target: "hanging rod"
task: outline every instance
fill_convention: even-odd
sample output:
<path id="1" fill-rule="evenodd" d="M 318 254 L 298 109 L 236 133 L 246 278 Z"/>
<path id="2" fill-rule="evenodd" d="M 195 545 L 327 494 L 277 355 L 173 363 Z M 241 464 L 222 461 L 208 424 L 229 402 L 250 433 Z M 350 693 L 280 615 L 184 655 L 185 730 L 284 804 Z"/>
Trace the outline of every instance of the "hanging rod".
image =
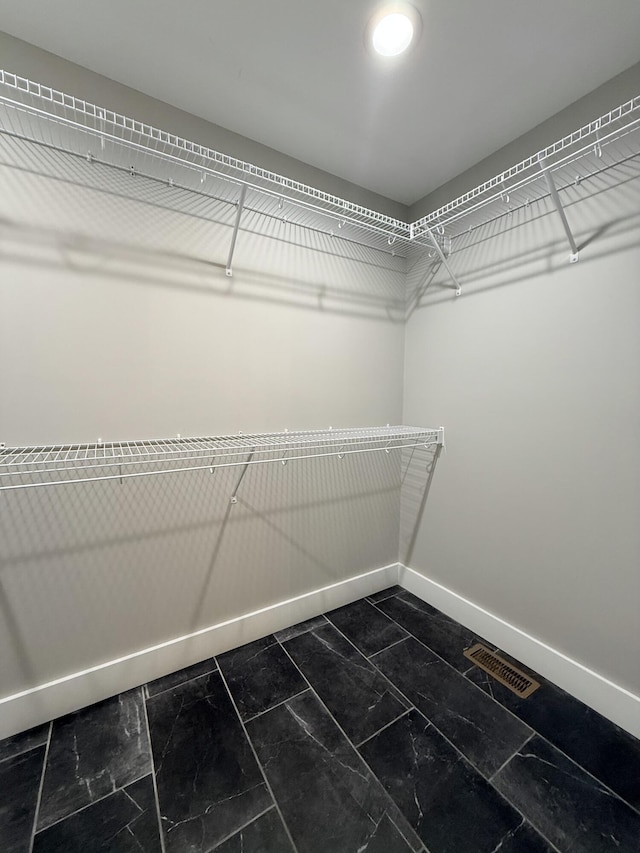
<path id="1" fill-rule="evenodd" d="M 287 464 L 291 461 L 348 455 L 442 445 L 444 441 L 444 429 L 405 426 L 340 429 L 183 438 L 138 441 L 110 442 L 49 446 L 17 447 L 0 446 L 0 491 L 39 487 L 153 476 L 181 472 L 223 468 L 271 463 Z"/>

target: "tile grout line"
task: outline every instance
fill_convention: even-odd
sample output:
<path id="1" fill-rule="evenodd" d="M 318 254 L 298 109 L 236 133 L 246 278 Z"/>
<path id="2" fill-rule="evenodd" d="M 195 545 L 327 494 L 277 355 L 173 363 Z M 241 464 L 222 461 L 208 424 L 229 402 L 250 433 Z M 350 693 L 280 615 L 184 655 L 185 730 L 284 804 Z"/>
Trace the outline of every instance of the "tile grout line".
<path id="1" fill-rule="evenodd" d="M 533 734 L 561 754 L 565 758 L 581 770 L 586 775 L 600 786 L 607 795 L 619 800 L 636 814 L 640 815 L 640 807 L 634 806 L 617 793 L 606 784 L 581 765 L 573 758 L 564 752 L 547 738 L 535 730 Z"/>
<path id="2" fill-rule="evenodd" d="M 491 778 L 487 776 L 471 761 L 469 757 L 464 754 L 449 738 L 449 737 L 442 732 L 441 729 L 418 708 L 416 707 L 414 703 L 410 703 L 421 715 L 435 730 L 477 773 L 484 779 L 491 784 Z M 526 740 L 522 745 L 526 744 L 533 736 L 539 734 L 519 718 L 512 715 L 521 723 L 529 729 L 533 733 L 528 736 Z M 396 690 L 405 700 L 409 702 L 409 698 L 389 679 L 387 680 L 393 685 Z M 439 657 L 436 653 L 412 635 L 409 635 L 414 639 L 438 657 Z M 382 672 L 374 661 L 371 661 L 372 665 L 385 677 Z M 452 669 L 457 672 L 457 670 L 449 664 L 446 664 Z M 447 663 L 443 658 L 439 658 L 443 663 Z M 473 685 L 473 683 L 469 682 L 472 686 L 477 687 L 477 685 Z M 498 700 L 493 700 L 499 705 L 501 704 L 496 701 Z M 521 747 L 519 747 L 518 752 Z M 518 753 L 516 752 L 514 755 Z M 497 787 L 495 790 L 497 791 Z"/>
<path id="3" fill-rule="evenodd" d="M 414 710 L 418 710 L 413 706 L 407 709 L 402 713 L 388 723 L 383 726 L 378 730 L 357 744 L 354 744 L 355 748 L 359 751 L 362 746 L 368 742 L 404 717 L 406 716 Z"/>
<path id="4" fill-rule="evenodd" d="M 226 680 L 221 668 L 218 663 L 216 657 L 216 662 L 218 666 L 218 672 L 234 709 L 252 753 L 262 776 L 266 787 L 269 794 L 281 820 L 286 834 L 292 846 L 293 853 L 299 853 L 287 824 L 285 821 L 279 805 L 276 799 L 262 764 L 259 759 L 255 748 L 244 723 L 241 717 L 235 701 Z"/>
<path id="5" fill-rule="evenodd" d="M 467 683 L 479 690 L 515 719 L 532 731 L 535 736 L 539 737 L 559 752 L 566 758 L 582 770 L 586 774 L 593 779 L 610 794 L 618 799 L 635 812 L 640 814 L 640 808 L 633 805 L 626 800 L 619 794 L 614 791 L 604 782 L 593 774 L 586 768 L 568 754 L 520 717 L 514 712 L 503 704 L 497 699 L 491 693 L 487 692 L 477 685 L 467 677 L 467 673 L 480 669 L 475 664 L 463 673 L 459 671 L 424 642 L 418 638 L 409 631 L 409 636 L 437 657 L 444 663 L 464 678 Z M 388 616 L 388 614 L 384 614 L 402 629 L 408 631 L 408 629 L 403 626 L 392 617 Z M 470 630 L 460 623 L 453 620 L 452 621 L 466 630 Z M 368 658 L 375 667 L 378 668 L 374 661 Z M 504 651 L 500 649 L 496 646 L 496 651 Z M 385 649 L 375 654 L 379 654 L 387 650 Z M 505 654 L 511 656 L 509 652 L 505 650 Z M 437 726 L 436 730 L 440 731 Z M 375 655 L 370 656 L 375 658 Z M 485 779 L 484 774 L 481 774 Z M 575 699 L 577 697 L 570 697 Z M 399 643 L 393 644 L 398 645 Z M 384 611 L 379 611 L 383 613 Z M 566 694 L 570 696 L 571 694 Z"/>
<path id="6" fill-rule="evenodd" d="M 33 823 L 30 841 L 28 849 L 28 853 L 32 853 L 34 845 L 43 791 L 45 774 L 47 765 L 52 736 L 53 720 L 49 724 L 49 730 L 46 743 L 43 761 L 41 776 L 34 815 Z"/>
<path id="7" fill-rule="evenodd" d="M 157 815 L 157 820 L 160 837 L 160 844 L 162 853 L 166 851 L 162 821 L 157 784 L 153 751 L 146 700 L 143 691 L 142 696 L 143 712 L 147 730 L 150 758 L 151 772 L 155 803 Z"/>
<path id="8" fill-rule="evenodd" d="M 225 837 L 213 848 L 206 853 L 215 853 L 215 851 L 220 849 L 225 843 L 234 837 L 234 836 L 243 831 L 271 811 L 275 809 L 275 803 L 274 803 L 250 820 L 248 821 L 236 830 Z"/>
<path id="9" fill-rule="evenodd" d="M 290 629 L 282 629 L 279 631 L 272 633 L 278 643 L 286 642 L 299 636 L 301 636 L 314 630 L 318 627 L 325 627 L 322 625 L 313 627 L 301 631 L 297 634 L 292 635 L 283 639 L 279 639 L 277 635 L 281 634 Z M 326 622 L 330 622 L 324 614 L 320 614 L 319 616 L 313 617 L 309 620 L 304 621 L 310 621 L 318 619 L 322 616 Z M 296 626 L 295 625 L 290 627 L 292 628 Z"/>
<path id="10" fill-rule="evenodd" d="M 294 666 L 305 680 L 310 686 L 310 690 L 321 706 L 341 733 L 358 758 L 362 761 L 384 795 L 393 805 L 404 819 L 409 827 L 422 845 L 422 841 L 415 831 L 404 813 L 386 790 L 378 777 L 360 754 L 356 746 L 346 733 L 324 702 L 315 689 L 310 683 L 296 662 L 291 656 L 282 642 L 281 646 Z M 391 817 L 388 817 L 396 828 L 413 852 L 413 848 L 410 840 L 406 838 L 405 834 Z M 412 853 L 421 853 L 420 848 Z"/>
<path id="11" fill-rule="evenodd" d="M 259 718 L 270 711 L 280 707 L 290 700 L 302 695 L 308 691 L 311 687 L 307 687 L 300 691 L 283 700 L 248 718 L 243 722 L 248 723 Z"/>
<path id="12" fill-rule="evenodd" d="M 441 661 L 453 670 L 463 677 L 464 677 L 464 673 L 461 672 L 454 666 L 445 659 L 433 649 L 426 643 L 413 634 L 409 629 L 403 626 L 393 617 L 388 616 L 384 611 L 379 611 L 397 625 L 400 628 L 408 633 L 408 637 L 404 639 L 412 638 L 421 645 L 437 657 Z M 467 630 L 461 623 L 454 623 Z M 469 682 L 474 685 L 472 686 L 478 687 L 473 682 Z M 383 649 L 382 651 L 374 654 L 378 654 L 386 650 Z M 418 611 L 426 614 L 425 611 Z M 400 600 L 403 601 L 403 599 Z"/>
<path id="13" fill-rule="evenodd" d="M 487 782 L 491 783 L 491 780 L 471 761 L 469 757 L 462 752 L 441 730 L 438 726 L 410 701 L 406 694 L 402 691 L 380 670 L 373 660 L 372 665 L 385 677 L 394 688 L 412 707 L 412 709 L 416 710 L 452 748 L 465 762 L 469 764 L 476 773 Z M 532 734 L 528 736 L 526 742 L 537 733 L 532 730 Z"/>
<path id="14" fill-rule="evenodd" d="M 48 740 L 45 738 L 42 743 L 40 743 L 9 756 L 3 759 L 0 759 L 0 768 L 6 763 L 18 758 L 25 756 L 37 749 L 41 747 L 46 746 Z"/>
<path id="15" fill-rule="evenodd" d="M 415 706 L 397 687 L 371 660 L 363 655 L 363 654 L 347 636 L 338 628 L 331 623 L 331 624 L 335 629 L 355 650 L 365 661 L 370 663 L 382 677 L 393 689 L 397 693 L 402 696 L 403 700 L 408 703 L 408 709 Z M 408 635 L 400 640 L 393 644 L 394 646 L 404 642 L 412 635 Z M 384 649 L 374 654 L 378 654 L 387 649 Z M 390 646 L 386 648 L 392 648 Z"/>
<path id="16" fill-rule="evenodd" d="M 115 794 L 121 792 L 128 796 L 124 788 L 137 783 L 151 775 L 152 773 L 148 772 L 143 775 L 132 780 L 124 785 L 118 787 L 93 801 L 88 803 L 56 820 L 39 830 L 38 834 L 58 825 L 66 820 L 79 814 L 104 801 Z"/>
<path id="17" fill-rule="evenodd" d="M 531 733 L 512 755 L 510 755 L 494 773 L 489 777 L 488 776 L 488 781 L 493 784 L 493 781 L 496 777 L 506 766 L 512 759 L 516 757 L 527 744 L 536 736 L 536 732 L 531 729 Z"/>
<path id="18" fill-rule="evenodd" d="M 407 707 L 406 711 L 397 718 L 395 719 L 398 719 L 406 713 L 407 713 L 412 710 L 418 710 L 413 702 L 410 701 L 410 700 L 403 691 L 399 689 L 391 679 L 383 672 L 380 669 L 375 663 L 368 658 L 365 657 L 355 645 L 355 644 L 350 641 L 349 638 L 344 635 L 340 629 L 333 625 L 333 623 L 330 623 L 341 636 L 354 648 L 357 653 L 363 657 L 365 661 L 369 661 L 376 671 L 393 689 L 402 699 L 403 701 L 407 703 Z M 392 645 L 399 645 L 399 644 L 404 642 L 408 639 L 413 636 L 409 632 L 408 636 L 404 637 L 402 640 L 398 641 Z M 418 712 L 428 721 L 429 725 L 434 725 L 434 728 L 439 732 L 441 731 L 432 723 L 432 721 L 427 718 L 426 717 L 422 712 Z M 347 733 L 343 732 L 349 741 L 349 742 L 353 744 L 357 752 L 358 748 L 353 742 L 346 734 Z M 325 703 L 320 700 L 325 708 L 326 708 L 327 712 L 331 715 L 332 719 L 335 719 L 329 710 L 324 704 Z M 367 738 L 361 742 L 361 744 L 370 739 L 371 738 Z M 387 650 L 385 649 L 375 654 L 380 654 L 381 652 Z M 375 736 L 378 732 L 377 732 L 370 736 L 371 737 Z M 390 723 L 386 725 L 391 725 L 391 723 L 395 722 L 395 720 L 394 720 Z M 342 731 L 343 731 L 341 726 L 339 726 L 341 730 Z M 313 689 L 315 694 L 315 690 L 312 686 L 312 688 Z M 381 728 L 385 728 L 388 726 L 385 726 Z M 336 724 L 339 725 L 339 722 L 338 724 L 336 720 Z M 382 732 L 382 729 L 378 730 Z M 462 755 L 461 751 L 459 755 Z M 295 661 L 293 661 L 296 666 Z M 473 764 L 474 768 L 475 770 L 475 767 Z M 373 769 L 371 772 L 373 773 Z M 287 651 L 286 648 L 285 651 Z M 398 626 L 401 627 L 403 626 Z M 391 647 L 386 647 L 389 648 Z"/>
<path id="19" fill-rule="evenodd" d="M 534 736 L 539 738 L 558 752 L 565 758 L 577 767 L 586 775 L 595 781 L 598 785 L 606 790 L 606 793 L 616 798 L 626 805 L 635 812 L 640 815 L 640 806 L 637 807 L 630 803 L 603 781 L 597 777 L 575 759 L 531 725 L 518 716 L 489 693 L 484 694 L 488 696 L 516 719 L 528 727 L 533 733 L 526 743 Z M 477 687 L 473 682 L 468 682 L 470 683 Z"/>
<path id="20" fill-rule="evenodd" d="M 456 673 L 470 685 L 478 690 L 494 702 L 512 717 L 525 726 L 538 734 L 536 730 L 498 700 L 492 694 L 485 691 L 482 688 L 466 677 L 468 672 L 479 668 L 474 664 L 464 672 L 458 670 L 428 645 L 417 637 L 408 629 L 403 626 L 392 617 L 388 617 L 399 627 L 406 631 L 410 634 L 406 639 L 412 638 L 431 653 L 436 656 L 439 660 Z M 380 654 L 387 650 L 383 649 L 375 655 Z M 454 623 L 460 625 L 467 630 L 461 623 Z M 372 660 L 371 662 L 377 666 Z"/>
<path id="21" fill-rule="evenodd" d="M 294 666 L 305 680 L 310 686 L 310 691 L 349 744 L 361 761 L 364 763 L 386 798 L 390 801 L 404 819 L 420 843 L 423 843 L 417 834 L 402 811 L 385 789 L 378 777 L 360 754 L 354 743 L 337 720 L 315 689 L 310 683 L 302 670 L 285 647 L 283 643 L 281 643 L 282 648 Z M 391 818 L 389 818 L 400 834 L 411 848 L 411 841 L 406 838 L 404 833 Z M 328 619 L 328 624 L 334 625 Z M 414 853 L 421 853 L 419 849 Z M 412 709 L 408 708 L 406 713 Z"/>
<path id="22" fill-rule="evenodd" d="M 533 733 L 527 740 L 523 746 L 531 740 L 531 737 L 536 737 L 542 740 L 557 752 L 573 764 L 585 774 L 598 783 L 600 787 L 605 789 L 606 793 L 619 800 L 635 812 L 640 815 L 640 806 L 635 806 L 615 791 L 608 785 L 596 776 L 589 770 L 573 758 L 556 744 L 520 717 L 504 705 L 490 693 L 486 693 L 481 687 L 480 690 L 488 696 L 502 708 L 507 711 L 524 725 L 531 729 Z M 479 667 L 473 667 L 475 670 Z M 476 683 L 474 687 L 478 686 Z M 472 680 L 470 683 L 473 684 Z M 568 695 L 571 696 L 570 692 Z"/>
<path id="23" fill-rule="evenodd" d="M 324 702 L 313 686 L 310 684 L 310 691 L 338 729 L 359 758 L 365 765 L 383 793 L 391 802 L 398 811 L 414 834 L 417 839 L 422 842 L 403 812 L 392 797 L 385 789 L 378 777 L 364 759 L 351 739 L 346 733 Z M 391 817 L 388 817 L 396 828 L 401 836 L 411 848 L 411 844 L 410 840 L 406 838 L 405 834 Z M 293 664 L 298 670 L 302 676 L 307 681 L 306 677 L 296 662 L 283 645 L 283 649 Z M 423 853 L 419 849 L 414 853 Z M 406 713 L 412 709 L 407 709 Z"/>
<path id="24" fill-rule="evenodd" d="M 162 695 L 167 692 L 204 676 L 212 674 L 218 670 L 218 665 L 216 661 L 215 668 L 209 671 L 201 673 L 185 680 L 169 686 L 157 692 L 149 694 L 148 686 L 153 682 L 147 682 L 144 686 L 147 700 L 153 699 L 157 696 Z M 175 673 L 170 673 L 167 675 L 171 675 Z M 179 672 L 182 670 L 178 670 L 175 672 Z"/>
<path id="25" fill-rule="evenodd" d="M 374 605 L 380 602 L 388 600 L 389 598 L 396 597 L 399 593 L 403 591 L 404 588 L 401 587 L 398 591 L 392 593 L 384 598 L 380 598 L 375 601 L 373 601 L 371 597 L 365 595 L 365 600 L 369 601 L 370 603 Z"/>
<path id="26" fill-rule="evenodd" d="M 380 649 L 376 652 L 372 653 L 372 654 L 364 657 L 368 660 L 375 655 L 395 646 L 409 638 L 409 633 L 407 636 L 403 637 L 399 640 L 397 640 L 385 647 Z"/>
<path id="27" fill-rule="evenodd" d="M 491 699 L 515 719 L 530 728 L 533 732 L 539 736 L 541 736 L 539 732 L 531 725 L 524 720 L 513 711 L 497 699 L 495 697 L 492 692 L 487 692 L 469 678 L 467 677 L 470 672 L 475 671 L 484 672 L 475 664 L 463 673 L 461 673 L 462 677 L 470 684 L 478 689 Z M 489 678 L 491 678 L 490 674 L 486 673 Z"/>
<path id="28" fill-rule="evenodd" d="M 500 791 L 490 782 L 489 783 L 498 796 L 514 810 L 522 819 L 520 826 L 525 824 L 533 830 L 549 847 L 554 853 L 567 853 L 566 849 L 562 850 L 549 840 L 545 834 L 540 830 L 537 827 L 529 818 Z"/>

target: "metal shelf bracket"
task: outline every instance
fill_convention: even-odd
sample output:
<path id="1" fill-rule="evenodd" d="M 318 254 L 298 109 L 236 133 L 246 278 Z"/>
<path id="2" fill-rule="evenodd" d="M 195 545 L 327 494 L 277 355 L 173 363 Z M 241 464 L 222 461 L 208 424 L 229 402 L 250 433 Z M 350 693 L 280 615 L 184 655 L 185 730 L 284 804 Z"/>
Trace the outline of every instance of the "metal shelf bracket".
<path id="1" fill-rule="evenodd" d="M 542 157 L 540 160 L 540 166 L 544 174 L 545 178 L 552 200 L 560 218 L 566 235 L 572 251 L 569 257 L 569 263 L 576 263 L 579 259 L 579 251 L 569 224 L 562 204 L 556 186 L 551 169 L 546 168 L 546 161 Z"/>
<path id="2" fill-rule="evenodd" d="M 423 233 L 427 234 L 433 245 L 452 282 L 451 284 L 442 283 L 441 286 L 454 290 L 456 296 L 462 295 L 462 289 L 458 280 L 452 270 L 443 251 L 429 226 L 425 224 Z M 414 239 L 414 224 L 411 224 L 410 229 L 411 238 Z"/>
<path id="3" fill-rule="evenodd" d="M 243 480 L 249 466 L 252 462 L 255 452 L 255 447 L 249 454 L 247 459 L 242 468 L 238 479 L 235 486 L 233 494 L 230 499 L 230 504 L 234 505 L 238 503 L 237 493 Z"/>
<path id="4" fill-rule="evenodd" d="M 226 267 L 226 275 L 231 278 L 233 274 L 232 265 L 240 222 L 244 206 L 247 188 L 246 185 L 242 185 L 240 193 L 232 237 L 229 255 Z"/>

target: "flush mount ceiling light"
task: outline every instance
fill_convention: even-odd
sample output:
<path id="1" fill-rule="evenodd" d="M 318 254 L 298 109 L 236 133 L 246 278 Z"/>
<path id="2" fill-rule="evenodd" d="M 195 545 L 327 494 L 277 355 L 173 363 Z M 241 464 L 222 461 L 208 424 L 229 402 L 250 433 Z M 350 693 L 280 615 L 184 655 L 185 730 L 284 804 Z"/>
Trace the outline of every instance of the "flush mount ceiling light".
<path id="1" fill-rule="evenodd" d="M 386 4 L 375 13 L 369 22 L 366 33 L 366 40 L 368 45 L 375 53 L 384 57 L 395 57 L 405 52 L 411 45 L 415 43 L 420 33 L 421 25 L 420 15 L 416 8 L 406 2 Z"/>

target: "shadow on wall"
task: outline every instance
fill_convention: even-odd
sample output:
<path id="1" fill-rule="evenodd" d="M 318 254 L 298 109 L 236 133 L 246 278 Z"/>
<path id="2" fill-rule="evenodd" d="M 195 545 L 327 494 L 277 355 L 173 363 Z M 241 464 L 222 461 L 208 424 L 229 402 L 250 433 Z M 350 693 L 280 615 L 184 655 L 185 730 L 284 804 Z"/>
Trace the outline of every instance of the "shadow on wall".
<path id="1" fill-rule="evenodd" d="M 1 259 L 7 262 L 24 264 L 35 268 L 67 270 L 74 275 L 89 273 L 108 279 L 120 280 L 124 277 L 129 281 L 147 286 L 173 288 L 207 294 L 213 297 L 229 297 L 362 318 L 379 320 L 399 324 L 404 323 L 404 295 L 397 283 L 393 285 L 394 294 L 383 293 L 390 288 L 384 277 L 390 275 L 397 277 L 402 274 L 377 266 L 373 261 L 352 261 L 353 268 L 364 263 L 367 267 L 369 292 L 340 286 L 337 282 L 344 281 L 349 285 L 353 280 L 352 274 L 312 281 L 305 281 L 234 264 L 234 276 L 227 277 L 224 264 L 169 252 L 130 246 L 75 234 L 6 221 L 0 221 Z M 301 245 L 279 238 L 266 238 L 277 240 L 281 247 Z M 308 265 L 320 275 L 323 264 L 322 260 Z M 377 280 L 380 284 L 377 294 L 374 288 Z"/>
<path id="2" fill-rule="evenodd" d="M 238 469 L 223 468 L 115 481 L 56 485 L 1 493 L 3 509 L 0 519 L 0 665 L 2 697 L 95 665 L 397 561 L 401 483 L 410 476 L 416 506 L 415 525 L 423 511 L 435 458 L 432 452 L 420 449 L 414 452 L 385 452 L 250 467 L 240 485 L 237 504 L 229 503 L 238 483 Z"/>
<path id="3" fill-rule="evenodd" d="M 3 259 L 39 267 L 65 269 L 75 274 L 91 273 L 113 278 L 126 277 L 141 284 L 204 291 L 213 295 L 260 300 L 302 308 L 401 323 L 404 317 L 404 279 L 406 260 L 402 253 L 384 243 L 384 248 L 361 243 L 357 227 L 340 229 L 309 219 L 304 225 L 256 211 L 244 211 L 233 261 L 234 277 L 225 275 L 235 218 L 235 205 L 152 183 L 139 176 L 128 180 L 129 186 L 120 186 L 123 177 L 110 175 L 105 188 L 92 188 L 0 165 L 0 214 Z M 170 206 L 165 196 L 171 192 Z"/>
<path id="4" fill-rule="evenodd" d="M 443 449 L 442 444 L 427 448 L 413 448 L 403 451 L 401 482 L 401 497 L 399 543 L 399 563 L 410 567 L 416 541 L 421 525 L 439 459 Z"/>

